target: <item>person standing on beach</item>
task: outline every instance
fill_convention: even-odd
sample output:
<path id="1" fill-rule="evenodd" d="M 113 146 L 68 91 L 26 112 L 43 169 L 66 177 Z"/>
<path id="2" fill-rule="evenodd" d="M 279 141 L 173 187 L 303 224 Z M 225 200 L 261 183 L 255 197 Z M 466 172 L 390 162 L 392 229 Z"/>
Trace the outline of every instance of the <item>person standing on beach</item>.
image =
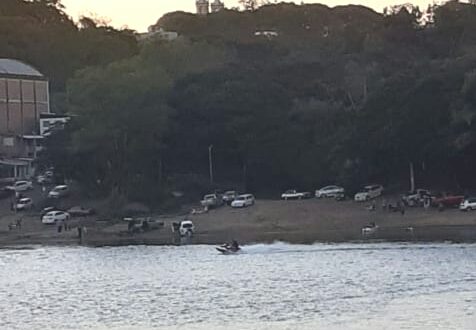
<path id="1" fill-rule="evenodd" d="M 423 206 L 424 204 L 424 209 L 427 210 L 430 208 L 431 204 L 431 198 L 429 196 L 425 196 L 424 199 Z"/>
<path id="2" fill-rule="evenodd" d="M 22 218 L 20 218 L 16 220 L 16 228 L 21 231 L 22 225 Z"/>
<path id="3" fill-rule="evenodd" d="M 402 216 L 405 214 L 405 206 L 403 202 L 399 201 L 399 209 Z"/>
<path id="4" fill-rule="evenodd" d="M 57 226 L 57 232 L 60 233 L 61 233 L 63 225 L 63 220 L 59 220 L 56 222 Z"/>

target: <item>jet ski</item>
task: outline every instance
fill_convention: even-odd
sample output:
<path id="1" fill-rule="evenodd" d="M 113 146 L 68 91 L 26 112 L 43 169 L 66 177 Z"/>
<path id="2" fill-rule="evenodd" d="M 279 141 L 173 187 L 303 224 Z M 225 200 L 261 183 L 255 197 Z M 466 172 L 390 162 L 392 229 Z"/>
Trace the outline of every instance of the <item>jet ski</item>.
<path id="1" fill-rule="evenodd" d="M 230 254 L 236 254 L 240 252 L 242 250 L 236 241 L 232 241 L 234 242 L 231 244 L 226 243 L 216 248 L 217 251 L 223 254 L 229 255 Z"/>

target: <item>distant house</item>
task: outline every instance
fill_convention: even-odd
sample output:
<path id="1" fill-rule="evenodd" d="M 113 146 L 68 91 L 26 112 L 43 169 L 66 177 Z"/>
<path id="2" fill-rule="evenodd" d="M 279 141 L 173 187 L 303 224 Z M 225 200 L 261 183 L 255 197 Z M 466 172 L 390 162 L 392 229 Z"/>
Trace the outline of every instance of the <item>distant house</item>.
<path id="1" fill-rule="evenodd" d="M 157 29 L 153 28 L 149 28 L 149 31 L 146 33 L 139 34 L 138 37 L 139 40 L 145 40 L 155 38 L 162 39 L 160 40 L 172 41 L 178 38 L 179 34 L 177 32 L 171 31 L 166 31 L 162 28 Z"/>
<path id="2" fill-rule="evenodd" d="M 40 115 L 50 113 L 49 98 L 49 86 L 48 79 L 36 69 L 29 65 L 14 59 L 0 59 L 0 178 L 5 177 L 29 177 L 32 172 L 31 164 L 36 155 L 37 144 L 43 138 L 39 133 L 39 123 Z"/>

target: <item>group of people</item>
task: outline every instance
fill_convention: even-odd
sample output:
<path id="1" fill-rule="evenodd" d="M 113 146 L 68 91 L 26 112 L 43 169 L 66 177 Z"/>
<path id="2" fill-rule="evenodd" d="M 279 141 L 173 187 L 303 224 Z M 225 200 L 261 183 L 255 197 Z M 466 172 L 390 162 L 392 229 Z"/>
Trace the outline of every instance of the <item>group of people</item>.
<path id="1" fill-rule="evenodd" d="M 57 231 L 59 233 L 63 232 L 62 231 L 62 230 L 67 231 L 71 229 L 67 220 L 58 220 L 60 221 L 56 221 Z"/>

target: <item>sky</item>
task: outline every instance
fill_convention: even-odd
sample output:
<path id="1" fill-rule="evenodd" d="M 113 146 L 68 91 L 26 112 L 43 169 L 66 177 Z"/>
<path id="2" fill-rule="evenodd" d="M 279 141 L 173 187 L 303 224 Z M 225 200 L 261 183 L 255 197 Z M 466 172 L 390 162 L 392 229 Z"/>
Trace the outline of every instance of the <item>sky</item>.
<path id="1" fill-rule="evenodd" d="M 118 28 L 126 26 L 141 32 L 146 31 L 148 26 L 153 25 L 164 13 L 180 10 L 191 12 L 195 12 L 195 0 L 90 0 L 61 0 L 66 8 L 66 12 L 75 19 L 82 15 L 86 15 L 104 19 L 111 25 Z M 361 4 L 373 8 L 378 11 L 382 11 L 385 6 L 409 2 L 420 6 L 421 9 L 426 9 L 427 5 L 433 2 L 432 0 L 352 0 L 321 0 L 317 1 L 305 0 L 304 3 L 321 3 L 330 6 L 353 4 Z M 237 6 L 238 0 L 224 0 L 226 7 L 232 7 Z M 302 1 L 294 1 L 298 4 Z"/>

